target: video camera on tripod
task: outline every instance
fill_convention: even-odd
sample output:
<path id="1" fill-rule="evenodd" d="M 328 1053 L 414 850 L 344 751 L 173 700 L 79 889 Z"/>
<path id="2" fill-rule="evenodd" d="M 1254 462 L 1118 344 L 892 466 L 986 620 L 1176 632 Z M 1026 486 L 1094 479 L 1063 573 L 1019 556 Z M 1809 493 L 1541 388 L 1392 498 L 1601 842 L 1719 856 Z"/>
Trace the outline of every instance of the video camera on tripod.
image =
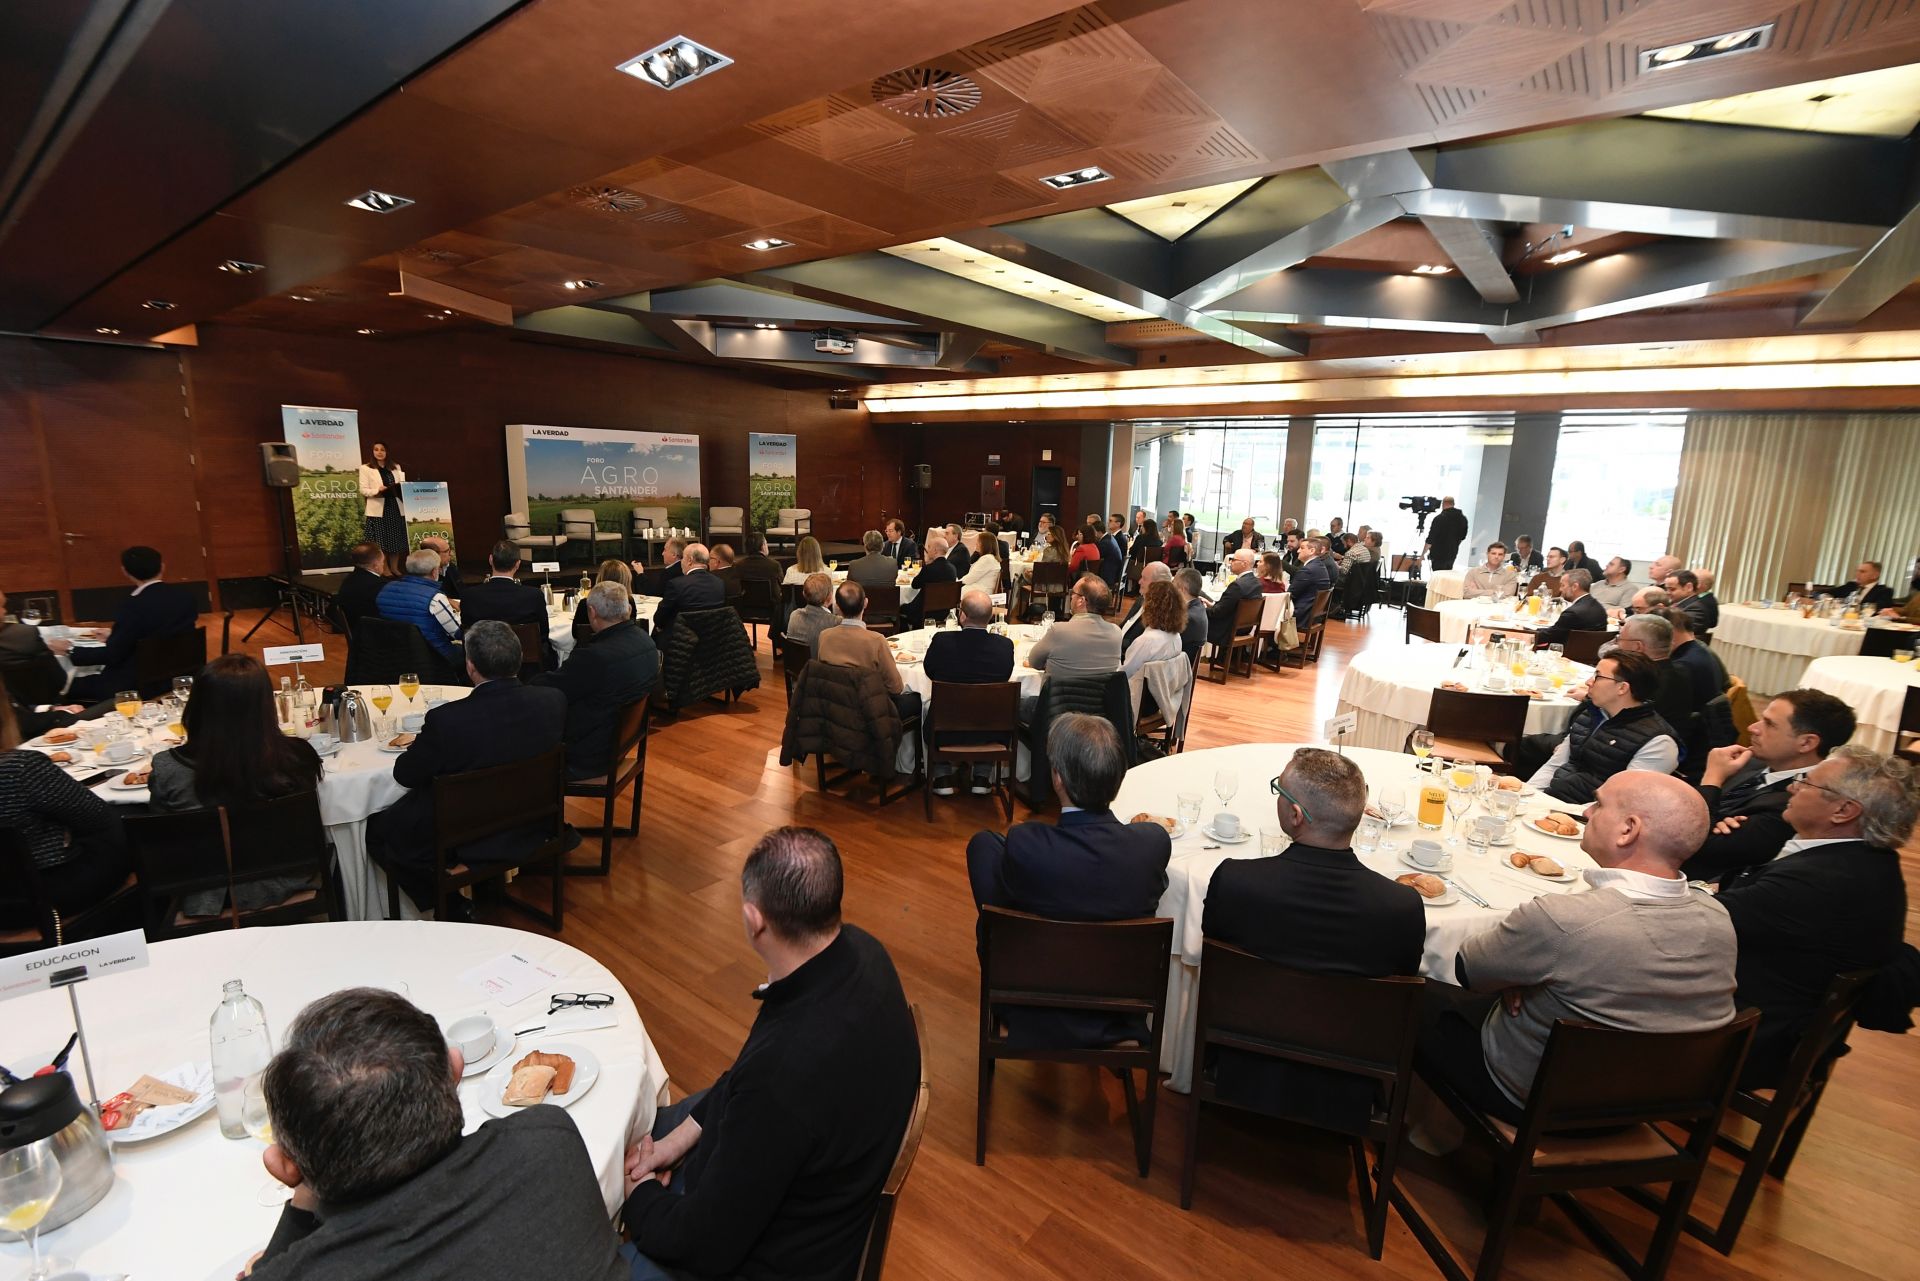
<path id="1" fill-rule="evenodd" d="M 1424 534 L 1428 516 L 1441 509 L 1442 499 L 1434 496 L 1405 496 L 1398 505 L 1399 509 L 1411 511 L 1415 514 L 1417 532 Z"/>

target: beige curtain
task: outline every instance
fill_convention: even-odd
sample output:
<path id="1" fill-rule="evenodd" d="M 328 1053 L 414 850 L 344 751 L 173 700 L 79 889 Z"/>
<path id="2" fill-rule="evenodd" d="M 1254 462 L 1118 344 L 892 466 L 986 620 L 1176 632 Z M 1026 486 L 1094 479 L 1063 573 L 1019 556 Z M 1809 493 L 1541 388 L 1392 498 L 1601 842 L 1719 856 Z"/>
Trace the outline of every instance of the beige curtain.
<path id="1" fill-rule="evenodd" d="M 1690 414 L 1670 527 L 1669 549 L 1688 564 L 1716 571 L 1716 594 L 1722 602 L 1780 596 L 1787 581 L 1840 582 L 1850 580 L 1860 560 L 1880 561 L 1896 595 L 1905 595 L 1913 558 L 1920 549 L 1920 414 L 1720 414 Z"/>

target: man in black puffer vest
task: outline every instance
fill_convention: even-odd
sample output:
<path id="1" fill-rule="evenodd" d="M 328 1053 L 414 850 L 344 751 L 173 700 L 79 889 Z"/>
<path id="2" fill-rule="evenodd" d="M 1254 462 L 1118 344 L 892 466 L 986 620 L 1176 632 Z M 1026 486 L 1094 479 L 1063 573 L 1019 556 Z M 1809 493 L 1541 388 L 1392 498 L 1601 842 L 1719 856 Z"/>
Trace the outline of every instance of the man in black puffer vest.
<path id="1" fill-rule="evenodd" d="M 1650 704 L 1658 689 L 1659 671 L 1654 661 L 1638 654 L 1614 652 L 1599 659 L 1587 702 L 1577 710 L 1566 735 L 1529 782 L 1557 799 L 1572 804 L 1590 804 L 1603 781 L 1624 770 L 1646 770 L 1670 775 L 1680 760 L 1677 734 Z"/>

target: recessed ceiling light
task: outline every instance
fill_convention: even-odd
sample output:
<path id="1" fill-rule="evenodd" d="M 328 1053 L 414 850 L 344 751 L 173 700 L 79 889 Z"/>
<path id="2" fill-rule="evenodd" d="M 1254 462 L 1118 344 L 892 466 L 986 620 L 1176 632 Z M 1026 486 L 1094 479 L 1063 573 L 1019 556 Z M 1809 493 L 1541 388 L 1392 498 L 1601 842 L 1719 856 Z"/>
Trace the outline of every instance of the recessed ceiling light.
<path id="1" fill-rule="evenodd" d="M 356 330 L 356 333 L 362 335 L 376 335 L 381 332 L 378 328 L 361 327 Z"/>
<path id="2" fill-rule="evenodd" d="M 1588 256 L 1585 250 L 1571 248 L 1549 256 L 1544 261 L 1550 265 L 1557 265 L 1578 260 Z"/>
<path id="3" fill-rule="evenodd" d="M 431 312 L 425 313 L 428 318 L 438 321 L 442 321 L 452 318 L 455 313 L 443 310 L 438 312 Z"/>
<path id="4" fill-rule="evenodd" d="M 412 199 L 372 189 L 349 199 L 344 203 L 361 210 L 380 214 L 388 214 L 416 203 Z"/>
<path id="5" fill-rule="evenodd" d="M 730 64 L 733 60 L 683 36 L 677 36 L 656 47 L 617 65 L 616 70 L 663 89 L 672 90 Z"/>
<path id="6" fill-rule="evenodd" d="M 1412 270 L 1414 274 L 1435 276 L 1449 274 L 1453 269 L 1450 265 L 1440 264 L 1424 264 L 1415 266 Z"/>
<path id="7" fill-rule="evenodd" d="M 773 330 L 779 328 L 776 324 L 769 322 L 755 322 L 754 328 L 761 330 Z"/>
<path id="8" fill-rule="evenodd" d="M 172 302 L 160 299 L 149 299 L 142 303 L 142 308 L 158 311 L 166 311 L 173 310 L 175 306 Z"/>
<path id="9" fill-rule="evenodd" d="M 317 300 L 313 296 L 305 294 L 293 294 L 289 296 L 291 300 L 305 302 L 312 302 Z"/>
<path id="10" fill-rule="evenodd" d="M 1040 178 L 1041 183 L 1060 190 L 1064 190 L 1108 180 L 1114 176 L 1099 167 L 1085 167 L 1079 169 Z"/>
<path id="11" fill-rule="evenodd" d="M 1690 65 L 1711 58 L 1757 51 L 1770 45 L 1774 24 L 1768 23 L 1717 35 L 1679 42 L 1642 51 L 1640 58 L 1642 72 Z"/>
<path id="12" fill-rule="evenodd" d="M 579 278 L 563 282 L 563 288 L 570 290 L 589 290 L 603 287 L 603 282 L 587 278 Z"/>
<path id="13" fill-rule="evenodd" d="M 94 332 L 98 334 L 107 335 L 120 335 L 121 329 L 113 327 L 101 326 L 95 328 Z"/>
<path id="14" fill-rule="evenodd" d="M 775 237 L 763 237 L 743 243 L 743 247 L 755 251 L 767 251 L 792 247 L 792 242 Z"/>
<path id="15" fill-rule="evenodd" d="M 264 264 L 235 259 L 228 259 L 220 263 L 216 269 L 222 272 L 233 275 L 244 276 L 259 273 L 265 269 Z"/>

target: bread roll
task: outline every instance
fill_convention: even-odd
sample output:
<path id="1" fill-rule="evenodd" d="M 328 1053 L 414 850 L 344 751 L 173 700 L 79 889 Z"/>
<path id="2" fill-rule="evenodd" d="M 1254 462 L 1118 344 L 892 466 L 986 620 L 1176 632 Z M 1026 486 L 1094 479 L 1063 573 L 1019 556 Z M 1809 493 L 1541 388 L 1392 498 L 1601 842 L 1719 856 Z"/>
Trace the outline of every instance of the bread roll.
<path id="1" fill-rule="evenodd" d="M 1506 775 L 1495 778 L 1494 785 L 1498 790 L 1517 792 L 1523 789 L 1525 785 L 1524 780 L 1514 776 Z"/>
<path id="2" fill-rule="evenodd" d="M 1439 877 L 1429 873 L 1408 873 L 1396 877 L 1398 883 L 1411 886 L 1425 898 L 1437 898 L 1447 892 L 1447 886 Z"/>
<path id="3" fill-rule="evenodd" d="M 50 745 L 70 744 L 78 741 L 79 736 L 76 731 L 66 728 L 57 728 L 48 731 L 43 737 L 43 742 Z"/>
<path id="4" fill-rule="evenodd" d="M 1528 865 L 1531 871 L 1544 877 L 1558 877 L 1565 875 L 1565 869 L 1558 861 L 1546 856 L 1533 856 L 1528 861 Z"/>
<path id="5" fill-rule="evenodd" d="M 513 1071 L 501 1101 L 507 1106 L 526 1106 L 540 1103 L 548 1094 L 556 1075 L 553 1067 L 542 1065 L 516 1067 Z"/>
<path id="6" fill-rule="evenodd" d="M 576 1065 L 572 1057 L 562 1054 L 535 1051 L 527 1055 L 515 1065 L 515 1070 L 532 1066 L 548 1067 L 555 1070 L 551 1085 L 553 1093 L 564 1094 L 571 1089 Z"/>
<path id="7" fill-rule="evenodd" d="M 1532 856 L 1517 850 L 1509 854 L 1508 861 L 1512 867 L 1523 870 L 1529 868 Z"/>

